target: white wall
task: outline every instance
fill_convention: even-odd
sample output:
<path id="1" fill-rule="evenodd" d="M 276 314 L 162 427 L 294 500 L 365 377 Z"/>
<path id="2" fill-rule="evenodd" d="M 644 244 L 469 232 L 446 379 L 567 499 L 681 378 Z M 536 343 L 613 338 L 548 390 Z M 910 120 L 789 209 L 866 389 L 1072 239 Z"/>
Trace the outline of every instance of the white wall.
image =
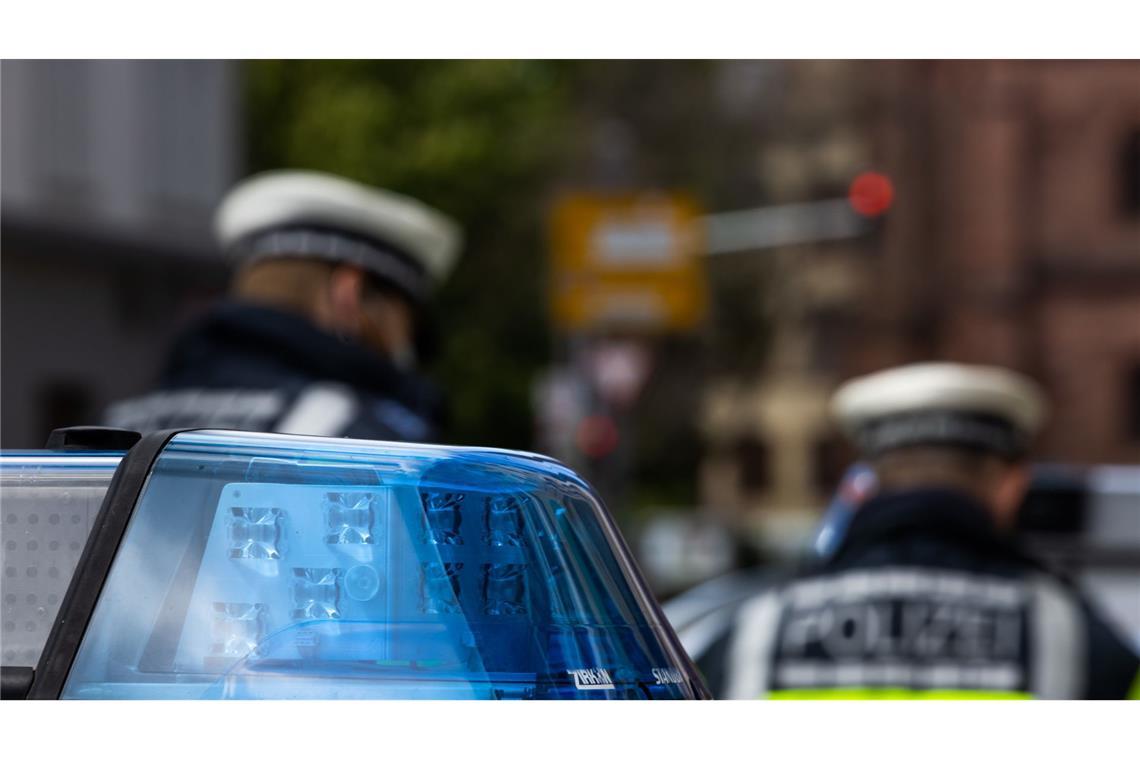
<path id="1" fill-rule="evenodd" d="M 209 61 L 5 61 L 0 66 L 0 231 L 0 447 L 41 447 L 46 431 L 45 392 L 61 384 L 77 387 L 90 403 L 74 424 L 93 424 L 107 402 L 146 389 L 154 379 L 175 328 L 224 285 L 225 265 L 217 254 L 209 231 L 213 206 L 241 171 L 240 71 L 236 63 Z"/>

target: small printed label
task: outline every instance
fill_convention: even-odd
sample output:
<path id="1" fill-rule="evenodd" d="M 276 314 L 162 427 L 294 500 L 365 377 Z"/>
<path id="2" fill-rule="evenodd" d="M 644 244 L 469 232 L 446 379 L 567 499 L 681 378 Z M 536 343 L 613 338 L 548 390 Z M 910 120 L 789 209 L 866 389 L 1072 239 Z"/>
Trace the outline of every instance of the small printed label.
<path id="1" fill-rule="evenodd" d="M 573 679 L 575 687 L 580 690 L 611 690 L 615 689 L 613 679 L 606 669 L 580 669 L 568 670 L 567 672 Z"/>
<path id="2" fill-rule="evenodd" d="M 679 670 L 672 668 L 655 668 L 651 671 L 658 685 L 680 684 L 684 683 L 684 678 Z"/>
<path id="3" fill-rule="evenodd" d="M 299 647 L 316 647 L 319 642 L 319 636 L 315 631 L 302 629 L 294 634 L 294 644 Z"/>

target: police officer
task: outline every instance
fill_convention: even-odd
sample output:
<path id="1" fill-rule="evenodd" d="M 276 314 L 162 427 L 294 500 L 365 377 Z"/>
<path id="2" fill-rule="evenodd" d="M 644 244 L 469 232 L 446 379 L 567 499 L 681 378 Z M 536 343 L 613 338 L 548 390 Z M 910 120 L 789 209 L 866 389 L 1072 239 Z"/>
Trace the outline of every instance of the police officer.
<path id="1" fill-rule="evenodd" d="M 457 226 L 442 214 L 410 198 L 321 173 L 302 171 L 277 171 L 255 176 L 234 187 L 217 210 L 214 229 L 222 248 L 239 262 L 230 299 L 212 309 L 178 338 L 168 358 L 156 392 L 112 405 L 107 414 L 106 424 L 143 431 L 167 428 L 209 427 L 423 442 L 436 436 L 442 409 L 440 393 L 416 372 L 417 336 L 430 303 L 431 289 L 445 278 L 457 260 L 460 236 Z"/>
<path id="2" fill-rule="evenodd" d="M 833 413 L 875 470 L 878 493 L 858 507 L 840 543 L 821 566 L 750 600 L 740 609 L 730 633 L 718 644 L 728 697 L 872 698 L 966 697 L 1123 698 L 1133 691 L 1140 660 L 1074 588 L 1019 552 L 1007 538 L 1030 479 L 1024 457 L 1045 416 L 1045 401 L 1034 382 L 1000 368 L 933 363 L 900 367 L 849 381 L 833 398 Z"/>

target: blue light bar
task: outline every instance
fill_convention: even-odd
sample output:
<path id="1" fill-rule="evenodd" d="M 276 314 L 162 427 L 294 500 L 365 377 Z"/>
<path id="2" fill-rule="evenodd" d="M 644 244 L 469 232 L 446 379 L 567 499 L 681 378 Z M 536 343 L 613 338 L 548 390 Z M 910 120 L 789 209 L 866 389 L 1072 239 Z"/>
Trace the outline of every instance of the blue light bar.
<path id="1" fill-rule="evenodd" d="M 641 579 L 612 523 L 589 486 L 562 465 L 540 456 L 513 452 L 220 431 L 177 434 L 162 450 L 149 473 L 61 696 L 68 698 L 293 698 L 668 699 L 703 697 L 703 687 Z"/>

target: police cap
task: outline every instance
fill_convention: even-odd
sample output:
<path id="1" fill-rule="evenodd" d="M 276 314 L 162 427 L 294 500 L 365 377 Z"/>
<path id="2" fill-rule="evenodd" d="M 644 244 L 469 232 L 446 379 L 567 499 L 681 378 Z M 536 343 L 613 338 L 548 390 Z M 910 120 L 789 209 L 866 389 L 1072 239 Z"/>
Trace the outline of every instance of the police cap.
<path id="1" fill-rule="evenodd" d="M 237 184 L 224 198 L 215 215 L 214 226 L 217 239 L 224 250 L 243 261 L 275 257 L 315 258 L 354 264 L 400 289 L 416 302 L 425 301 L 433 285 L 445 279 L 457 260 L 461 235 L 458 226 L 450 218 L 412 198 L 324 173 L 292 170 L 262 173 Z"/>
<path id="2" fill-rule="evenodd" d="M 839 388 L 832 400 L 832 412 L 845 432 L 851 437 L 865 456 L 874 457 L 888 450 L 915 445 L 950 445 L 985 451 L 1010 459 L 1023 456 L 1043 423 L 1046 412 L 1046 401 L 1038 385 L 1028 378 L 1003 368 L 949 363 L 921 363 L 894 368 L 850 380 Z"/>

